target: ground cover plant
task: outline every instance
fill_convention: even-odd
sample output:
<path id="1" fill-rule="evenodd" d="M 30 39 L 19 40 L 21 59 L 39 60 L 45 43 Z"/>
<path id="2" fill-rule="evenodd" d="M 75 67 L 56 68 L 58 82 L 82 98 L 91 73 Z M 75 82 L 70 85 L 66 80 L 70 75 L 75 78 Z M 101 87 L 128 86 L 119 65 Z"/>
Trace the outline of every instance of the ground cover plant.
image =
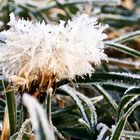
<path id="1" fill-rule="evenodd" d="M 26 1 L 16 0 L 0 0 L 0 68 L 1 72 L 0 77 L 0 137 L 1 140 L 78 140 L 140 140 L 140 102 L 139 98 L 140 92 L 140 22 L 139 12 L 140 0 L 125 0 L 121 1 L 115 0 L 72 0 L 61 1 L 53 0 L 48 1 L 42 0 L 30 0 Z"/>

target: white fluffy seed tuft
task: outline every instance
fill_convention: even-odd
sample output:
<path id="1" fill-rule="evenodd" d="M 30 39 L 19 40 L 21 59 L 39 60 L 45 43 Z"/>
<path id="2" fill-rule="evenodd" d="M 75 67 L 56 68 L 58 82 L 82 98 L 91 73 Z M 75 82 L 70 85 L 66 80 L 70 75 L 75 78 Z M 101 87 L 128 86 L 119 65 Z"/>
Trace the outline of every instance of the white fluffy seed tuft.
<path id="1" fill-rule="evenodd" d="M 91 74 L 94 70 L 92 64 L 96 65 L 100 64 L 101 59 L 106 59 L 106 56 L 103 51 L 104 47 L 103 39 L 106 39 L 106 34 L 103 32 L 106 27 L 98 24 L 96 18 L 93 17 L 91 18 L 86 15 L 76 16 L 72 21 L 68 21 L 66 25 L 64 21 L 60 21 L 60 25 L 55 25 L 45 24 L 44 22 L 40 23 L 33 23 L 33 21 L 23 20 L 25 19 L 18 19 L 17 21 L 13 13 L 10 16 L 10 23 L 9 21 L 10 29 L 0 33 L 5 39 L 6 44 L 0 47 L 0 68 L 5 76 L 10 79 L 20 81 L 20 84 L 28 81 L 29 74 L 31 79 L 36 79 L 39 75 L 43 73 L 47 73 L 47 75 L 56 75 L 58 80 L 65 78 L 69 79 L 73 79 L 76 75 L 81 76 L 87 74 Z"/>

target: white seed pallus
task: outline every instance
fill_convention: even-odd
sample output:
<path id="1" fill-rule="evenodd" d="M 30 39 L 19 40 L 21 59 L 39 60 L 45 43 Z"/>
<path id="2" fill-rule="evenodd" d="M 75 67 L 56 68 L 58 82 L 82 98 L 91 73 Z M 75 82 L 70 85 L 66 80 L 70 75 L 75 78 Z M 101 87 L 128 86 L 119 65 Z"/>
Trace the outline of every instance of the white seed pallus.
<path id="1" fill-rule="evenodd" d="M 69 79 L 73 79 L 76 75 L 81 76 L 87 74 L 91 74 L 94 70 L 91 64 L 97 65 L 100 64 L 101 59 L 106 59 L 106 55 L 104 53 L 104 44 L 102 40 L 106 38 L 106 34 L 103 32 L 106 26 L 102 26 L 98 24 L 96 18 L 88 16 L 84 14 L 76 17 L 66 23 L 64 21 L 60 21 L 60 24 L 56 25 L 45 24 L 44 22 L 40 23 L 35 23 L 32 21 L 21 19 L 17 20 L 12 12 L 10 15 L 10 21 L 9 23 L 10 29 L 6 31 L 2 31 L 0 34 L 6 38 L 5 45 L 0 47 L 0 68 L 5 76 L 9 79 L 14 80 L 19 82 L 20 84 L 24 82 L 28 82 L 28 80 L 24 80 L 24 78 L 29 79 L 28 77 L 37 78 L 37 74 L 38 75 L 46 73 L 48 77 L 51 75 L 56 75 L 58 80 L 65 78 Z M 15 79 L 16 76 L 21 78 Z"/>

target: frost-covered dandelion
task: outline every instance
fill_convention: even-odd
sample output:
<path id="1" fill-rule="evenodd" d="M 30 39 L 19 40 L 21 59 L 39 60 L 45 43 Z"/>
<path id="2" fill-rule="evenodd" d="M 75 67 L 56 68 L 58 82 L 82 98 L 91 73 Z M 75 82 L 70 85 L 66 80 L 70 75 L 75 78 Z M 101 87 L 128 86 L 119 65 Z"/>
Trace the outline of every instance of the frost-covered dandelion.
<path id="1" fill-rule="evenodd" d="M 96 65 L 100 64 L 102 58 L 106 59 L 106 56 L 103 51 L 104 45 L 102 41 L 106 38 L 106 34 L 103 33 L 104 27 L 97 23 L 96 18 L 91 18 L 86 15 L 76 16 L 72 21 L 68 21 L 67 24 L 61 20 L 59 25 L 52 25 L 43 23 L 34 23 L 30 21 L 22 19 L 16 20 L 13 12 L 10 16 L 10 21 L 9 23 L 10 29 L 6 31 L 1 32 L 1 36 L 4 36 L 5 40 L 5 45 L 0 46 L 0 68 L 5 76 L 16 85 L 26 85 L 26 89 L 30 89 L 31 85 L 33 85 L 33 81 L 37 86 L 38 84 L 38 89 L 44 89 L 48 90 L 51 86 L 53 82 L 66 78 L 67 79 L 74 79 L 76 75 L 81 76 L 85 74 L 91 74 L 94 70 L 92 63 Z"/>

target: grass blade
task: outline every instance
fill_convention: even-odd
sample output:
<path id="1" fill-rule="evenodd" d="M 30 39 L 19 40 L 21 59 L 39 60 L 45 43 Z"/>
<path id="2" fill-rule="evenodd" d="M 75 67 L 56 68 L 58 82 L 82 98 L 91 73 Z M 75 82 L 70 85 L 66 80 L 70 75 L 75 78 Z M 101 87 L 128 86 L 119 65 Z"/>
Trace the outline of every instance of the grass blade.
<path id="1" fill-rule="evenodd" d="M 107 72 L 95 72 L 97 73 L 92 73 L 92 75 L 91 76 L 87 75 L 83 77 L 78 77 L 76 78 L 76 82 L 79 84 L 87 84 L 102 83 L 108 82 L 111 83 L 116 83 L 130 85 L 135 85 L 139 86 L 140 84 L 140 76 L 138 75 L 127 73 Z"/>
<path id="2" fill-rule="evenodd" d="M 138 97 L 139 95 L 140 97 L 140 88 L 138 87 L 131 87 L 129 88 L 128 88 L 124 94 L 123 98 L 121 100 L 118 111 L 118 115 L 117 120 L 119 120 L 124 110 L 128 105 L 128 104 Z"/>
<path id="3" fill-rule="evenodd" d="M 9 119 L 10 131 L 10 135 L 13 135 L 16 131 L 16 127 L 17 119 L 16 121 L 17 117 L 17 113 L 16 104 L 15 93 L 14 93 L 10 91 L 6 92 L 6 101 L 8 113 Z"/>
<path id="4" fill-rule="evenodd" d="M 52 129 L 49 124 L 47 120 L 47 117 L 44 111 L 40 105 L 35 98 L 34 98 L 27 94 L 24 94 L 23 97 L 23 102 L 24 104 L 27 108 L 29 112 L 31 120 L 31 122 L 33 126 L 35 133 L 36 139 L 39 140 L 55 140 L 55 139 Z"/>
<path id="5" fill-rule="evenodd" d="M 123 97 L 121 101 L 119 106 L 118 113 L 117 121 L 119 121 L 119 120 L 122 115 L 124 110 L 128 105 L 128 104 L 136 98 L 138 97 L 136 96 L 130 95 L 132 96 L 127 96 Z"/>
<path id="6" fill-rule="evenodd" d="M 107 41 L 106 43 L 105 41 L 105 45 L 117 50 L 118 50 L 125 53 L 135 57 L 140 57 L 140 52 L 136 50 L 133 49 L 121 44 L 112 42 L 111 41 Z"/>
<path id="7" fill-rule="evenodd" d="M 73 5 L 80 4 L 84 4 L 89 3 L 89 1 L 90 0 L 78 0 L 72 1 L 74 0 L 70 1 L 72 0 L 68 1 L 65 1 L 62 3 L 61 4 L 63 7 Z M 96 3 L 96 5 L 100 5 L 102 4 L 105 5 L 103 4 L 116 5 L 114 4 L 118 5 L 118 1 L 116 0 L 93 0 L 91 1 L 90 2 L 91 2 L 95 5 Z M 38 9 L 40 11 L 45 11 L 50 9 L 53 8 L 57 7 L 57 4 L 55 2 L 51 2 L 49 5 Z"/>
<path id="8" fill-rule="evenodd" d="M 51 103 L 52 93 L 50 92 L 47 93 L 46 104 L 46 111 L 49 123 L 52 124 L 51 110 L 52 108 L 51 107 Z"/>
<path id="9" fill-rule="evenodd" d="M 122 135 L 127 138 L 140 139 L 140 133 L 139 132 L 129 131 L 123 131 L 123 134 Z"/>
<path id="10" fill-rule="evenodd" d="M 101 96 L 102 94 L 109 105 L 110 105 L 115 112 L 118 110 L 118 105 L 116 103 L 108 93 L 99 85 L 93 85 L 101 94 Z"/>
<path id="11" fill-rule="evenodd" d="M 22 140 L 24 135 L 26 132 L 26 130 L 29 134 L 32 133 L 31 124 L 31 123 L 30 119 L 26 119 L 24 123 L 22 125 L 18 133 L 16 140 Z"/>
<path id="12" fill-rule="evenodd" d="M 112 41 L 119 43 L 123 43 L 129 40 L 131 40 L 135 38 L 140 36 L 140 30 L 139 30 L 132 32 L 117 38 Z"/>
<path id="13" fill-rule="evenodd" d="M 83 106 L 81 101 L 77 96 L 75 93 L 75 90 L 72 88 L 66 85 L 61 87 L 62 92 L 64 92 L 72 97 L 72 98 L 75 102 L 78 108 L 79 108 L 79 112 L 80 110 L 82 117 L 83 115 L 83 119 L 89 126 L 90 124 L 90 123 L 87 116 L 85 112 L 84 106 Z"/>
<path id="14" fill-rule="evenodd" d="M 52 112 L 53 117 L 58 117 L 66 113 L 71 112 L 76 109 L 76 105 L 74 104 L 75 105 L 71 105 L 62 109 L 57 110 L 54 112 Z M 103 99 L 103 96 L 96 96 L 98 97 L 94 97 L 90 99 L 93 104 L 95 104 L 99 102 Z"/>
<path id="15" fill-rule="evenodd" d="M 140 97 L 140 88 L 138 87 L 132 87 L 128 88 L 125 92 L 123 97 L 120 103 L 118 111 L 118 116 L 117 120 L 119 120 L 120 117 L 124 110 L 128 105 L 128 104 L 138 97 L 139 95 Z"/>
<path id="16" fill-rule="evenodd" d="M 91 127 L 94 129 L 97 124 L 97 115 L 96 110 L 93 104 L 89 98 L 77 91 L 74 92 L 77 94 L 77 95 L 81 100 L 82 101 L 85 103 L 89 110 L 89 113 L 86 114 L 89 116 L 90 120 Z"/>
<path id="17" fill-rule="evenodd" d="M 114 132 L 113 133 L 111 137 L 111 140 L 120 140 L 120 138 L 121 136 L 126 123 L 127 119 L 134 110 L 139 106 L 140 106 L 140 101 L 138 102 L 134 104 L 133 103 L 133 107 L 132 105 L 128 110 L 119 120 L 116 127 Z"/>
<path id="18" fill-rule="evenodd" d="M 140 62 L 136 61 L 138 62 L 133 61 L 129 61 L 126 59 L 127 60 L 123 59 L 112 58 L 108 57 L 108 63 L 109 65 L 113 65 L 121 67 L 124 67 L 130 69 L 138 69 L 139 71 L 140 67 Z M 106 60 L 103 60 L 104 63 L 106 63 Z"/>

